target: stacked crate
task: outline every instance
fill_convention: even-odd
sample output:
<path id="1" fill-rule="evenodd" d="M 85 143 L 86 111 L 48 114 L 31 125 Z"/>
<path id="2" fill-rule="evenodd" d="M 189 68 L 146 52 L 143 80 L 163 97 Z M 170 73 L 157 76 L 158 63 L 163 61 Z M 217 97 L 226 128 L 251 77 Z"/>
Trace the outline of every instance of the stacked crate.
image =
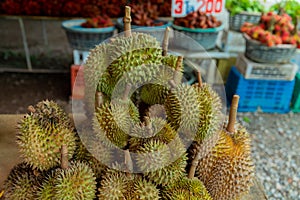
<path id="1" fill-rule="evenodd" d="M 280 63 L 276 64 L 260 63 L 255 62 L 246 57 L 244 54 L 240 54 L 237 59 L 236 66 L 232 67 L 225 87 L 228 103 L 231 103 L 231 97 L 235 94 L 240 95 L 240 101 L 238 111 L 243 112 L 254 112 L 260 109 L 262 112 L 275 113 L 286 113 L 290 111 L 290 105 L 293 93 L 295 82 L 295 76 L 299 67 L 294 63 Z"/>

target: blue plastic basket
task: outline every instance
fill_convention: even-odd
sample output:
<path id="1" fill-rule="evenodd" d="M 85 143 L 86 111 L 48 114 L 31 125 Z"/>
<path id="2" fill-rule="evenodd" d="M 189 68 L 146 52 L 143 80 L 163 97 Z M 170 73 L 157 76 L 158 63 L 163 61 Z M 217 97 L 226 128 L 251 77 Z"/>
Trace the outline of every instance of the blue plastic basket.
<path id="1" fill-rule="evenodd" d="M 290 104 L 294 87 L 295 81 L 269 80 L 245 79 L 241 73 L 234 67 L 232 67 L 225 87 L 228 103 L 231 103 L 232 98 L 234 94 L 239 94 L 240 98 L 238 110 L 240 112 L 255 112 L 259 107 L 263 112 L 272 113 L 286 113 L 290 111 Z"/>

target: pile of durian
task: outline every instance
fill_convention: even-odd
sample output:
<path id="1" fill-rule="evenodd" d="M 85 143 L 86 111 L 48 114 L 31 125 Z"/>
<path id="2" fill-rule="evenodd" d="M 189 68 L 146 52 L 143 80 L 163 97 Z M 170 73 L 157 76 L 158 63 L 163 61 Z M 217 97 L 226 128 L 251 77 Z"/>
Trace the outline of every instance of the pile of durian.
<path id="1" fill-rule="evenodd" d="M 112 200 L 153 200 L 160 199 L 173 200 L 200 199 L 229 200 L 238 199 L 248 192 L 252 182 L 254 170 L 251 154 L 249 135 L 243 127 L 235 122 L 238 96 L 234 96 L 227 124 L 223 122 L 221 99 L 211 86 L 201 81 L 201 74 L 198 74 L 198 83 L 193 85 L 182 83 L 183 57 L 168 54 L 167 46 L 169 29 L 166 30 L 162 47 L 155 37 L 145 33 L 130 31 L 130 16 L 127 11 L 124 21 L 127 32 L 97 46 L 91 50 L 84 68 L 86 121 L 75 127 L 73 122 L 60 106 L 54 102 L 46 100 L 29 107 L 29 112 L 18 124 L 17 143 L 24 161 L 13 168 L 4 184 L 1 195 L 3 199 L 41 199 L 45 200 L 76 199 L 91 200 L 95 199 Z"/>

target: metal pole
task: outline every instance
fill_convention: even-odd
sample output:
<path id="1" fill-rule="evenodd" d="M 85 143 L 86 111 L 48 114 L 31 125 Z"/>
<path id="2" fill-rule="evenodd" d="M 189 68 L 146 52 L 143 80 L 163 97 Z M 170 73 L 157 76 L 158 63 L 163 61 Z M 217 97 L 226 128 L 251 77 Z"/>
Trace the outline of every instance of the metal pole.
<path id="1" fill-rule="evenodd" d="M 18 19 L 21 31 L 23 43 L 26 59 L 27 64 L 27 68 L 28 68 L 30 72 L 32 70 L 32 66 L 30 58 L 30 54 L 27 42 L 27 39 L 25 30 L 23 20 L 20 16 Z"/>

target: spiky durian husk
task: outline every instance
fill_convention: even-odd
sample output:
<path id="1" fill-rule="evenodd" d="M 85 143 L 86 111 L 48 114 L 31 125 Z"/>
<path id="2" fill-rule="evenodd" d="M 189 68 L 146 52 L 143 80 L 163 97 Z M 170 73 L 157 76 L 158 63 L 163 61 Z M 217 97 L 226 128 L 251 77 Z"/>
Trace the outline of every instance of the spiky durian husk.
<path id="1" fill-rule="evenodd" d="M 54 184 L 54 199 L 80 199 L 85 200 L 89 199 L 92 200 L 95 198 L 96 188 L 96 179 L 92 170 L 88 165 L 82 162 L 75 161 L 77 162 L 71 162 L 70 166 L 66 169 L 57 169 L 55 173 Z"/>
<path id="2" fill-rule="evenodd" d="M 162 142 L 167 144 L 175 138 L 177 134 L 177 132 L 172 129 L 168 123 L 164 120 L 160 118 L 155 117 L 150 119 L 149 123 L 151 124 L 150 130 L 144 123 L 140 125 L 135 125 L 131 130 L 130 136 L 131 134 L 130 142 L 129 140 L 130 146 L 130 150 L 135 152 L 141 145 L 151 139 L 158 140 Z"/>
<path id="3" fill-rule="evenodd" d="M 185 177 L 179 180 L 175 183 L 171 185 L 164 187 L 162 191 L 162 195 L 163 199 L 169 200 L 188 199 L 194 199 L 211 200 L 213 199 L 209 194 L 204 185 L 199 179 L 195 178 L 189 179 Z"/>
<path id="4" fill-rule="evenodd" d="M 43 127 L 47 127 L 51 125 L 52 124 L 58 124 L 61 126 L 67 127 L 68 128 L 72 128 L 70 119 L 64 111 L 56 102 L 47 100 L 45 100 L 38 102 L 34 107 L 35 111 L 34 112 L 29 115 L 31 115 L 36 119 L 38 120 L 39 125 Z"/>
<path id="5" fill-rule="evenodd" d="M 141 146 L 139 148 L 136 155 L 136 162 L 139 168 L 142 172 L 147 173 L 158 170 L 169 164 L 170 158 L 170 154 L 168 146 L 164 143 L 158 140 L 149 140 Z"/>
<path id="6" fill-rule="evenodd" d="M 100 106 L 96 111 L 93 126 L 95 132 L 98 138 L 103 141 L 106 145 L 112 146 L 111 142 L 112 143 L 117 146 L 123 148 L 127 145 L 129 138 L 129 131 L 132 126 L 139 120 L 138 118 L 139 114 L 137 108 L 132 104 L 125 104 L 121 103 L 106 103 Z"/>
<path id="7" fill-rule="evenodd" d="M 126 199 L 126 195 L 130 190 L 132 179 L 127 177 L 125 173 L 116 171 L 116 170 L 111 169 L 107 169 L 109 170 L 104 174 L 100 183 L 100 187 L 98 189 L 99 192 L 98 197 L 99 200 L 108 199 L 117 199 L 115 200 L 122 199 Z"/>
<path id="8" fill-rule="evenodd" d="M 39 182 L 39 179 L 36 174 L 33 170 L 28 164 L 24 163 L 19 163 L 21 164 L 16 165 L 11 171 L 7 179 L 5 180 L 4 185 L 4 193 L 3 195 L 4 199 L 15 199 L 22 200 L 35 199 L 35 194 L 37 190 Z"/>
<path id="9" fill-rule="evenodd" d="M 221 110 L 222 106 L 220 97 L 219 96 L 208 84 L 204 83 L 202 87 L 199 87 L 198 84 L 192 86 L 196 88 L 198 95 L 198 101 L 200 105 L 200 122 L 198 126 L 198 129 L 195 141 L 202 141 L 207 138 L 211 137 L 214 134 L 221 128 L 222 122 L 222 114 Z"/>
<path id="10" fill-rule="evenodd" d="M 199 121 L 201 113 L 199 112 L 200 108 L 198 101 L 198 97 L 197 92 L 194 87 L 185 84 L 181 84 L 174 88 L 173 88 L 167 97 L 164 105 L 166 110 L 167 115 L 167 119 L 170 124 L 175 130 L 180 132 L 180 134 L 184 134 L 183 137 L 192 138 L 196 135 L 194 135 L 197 131 Z"/>
<path id="11" fill-rule="evenodd" d="M 162 65 L 158 68 L 160 68 L 159 73 L 155 74 L 154 78 L 152 83 L 144 85 L 141 90 L 140 94 L 141 100 L 150 105 L 159 104 L 164 104 L 166 98 L 170 88 L 168 81 L 173 80 L 175 72 L 177 74 L 175 82 L 180 83 L 183 75 L 182 72 L 182 65 L 180 66 L 181 68 L 180 70 L 176 69 L 176 64 L 178 57 L 173 55 L 167 55 L 169 56 L 164 56 L 162 60 Z"/>
<path id="12" fill-rule="evenodd" d="M 19 124 L 18 129 L 17 139 L 17 143 L 22 156 L 25 162 L 31 165 L 34 169 L 45 170 L 58 166 L 60 163 L 60 148 L 63 144 L 67 144 L 68 152 L 68 157 L 70 160 L 72 156 L 75 149 L 75 135 L 74 130 L 61 124 L 49 123 L 46 127 L 45 124 L 41 125 L 39 120 L 31 114 L 25 117 Z"/>
<path id="13" fill-rule="evenodd" d="M 236 131 L 232 134 L 227 132 L 223 130 L 220 134 L 219 139 L 216 145 L 212 150 L 212 152 L 205 157 L 201 159 L 197 168 L 197 174 L 200 180 L 202 180 L 205 184 L 212 197 L 215 199 L 233 199 L 237 198 L 242 194 L 249 191 L 252 181 L 254 168 L 253 163 L 251 158 L 250 139 L 249 135 L 243 127 L 236 123 Z"/>
<path id="14" fill-rule="evenodd" d="M 55 170 L 49 170 L 48 172 L 44 174 L 44 178 L 41 181 L 36 192 L 36 199 L 49 200 L 53 200 L 54 198 L 54 186 L 55 174 Z"/>
<path id="15" fill-rule="evenodd" d="M 126 198 L 129 200 L 129 199 L 136 200 L 156 200 L 160 199 L 159 193 L 159 189 L 152 183 L 142 178 L 138 178 L 138 179 L 134 181 L 133 187 L 133 191 L 128 199 L 128 197 Z"/>

